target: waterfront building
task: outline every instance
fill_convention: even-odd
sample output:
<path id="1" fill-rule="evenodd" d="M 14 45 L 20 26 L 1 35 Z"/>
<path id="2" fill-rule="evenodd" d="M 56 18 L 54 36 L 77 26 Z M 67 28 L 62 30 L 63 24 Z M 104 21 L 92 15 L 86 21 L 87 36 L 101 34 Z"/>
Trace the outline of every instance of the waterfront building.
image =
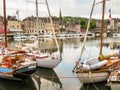
<path id="1" fill-rule="evenodd" d="M 115 32 L 120 32 L 120 19 L 118 18 L 113 18 L 112 20 L 113 24 L 112 22 L 113 26 L 114 33 Z"/>
<path id="2" fill-rule="evenodd" d="M 106 33 L 108 31 L 114 32 L 118 32 L 120 28 L 120 23 L 119 25 L 120 21 L 117 17 L 117 20 L 116 18 L 112 18 L 110 19 L 106 19 L 105 22 L 105 29 Z M 101 29 L 101 20 L 96 20 L 96 27 L 98 30 L 99 32 Z"/>
<path id="3" fill-rule="evenodd" d="M 37 27 L 36 17 L 31 16 L 33 17 L 28 17 L 24 19 L 22 23 L 22 27 L 26 33 L 30 34 L 34 34 L 35 35 L 39 33 L 40 34 L 52 34 L 52 28 L 49 18 L 40 18 L 39 16 L 38 21 L 38 25 Z M 59 22 L 57 20 L 53 19 L 54 29 L 55 27 L 55 32 L 59 32 Z"/>
<path id="4" fill-rule="evenodd" d="M 120 33 L 120 22 L 119 21 L 117 25 L 117 29 Z"/>
<path id="5" fill-rule="evenodd" d="M 46 20 L 45 25 L 45 31 L 47 31 L 43 34 L 53 34 L 52 26 L 49 20 Z M 55 31 L 55 33 L 59 33 L 60 32 L 59 27 L 59 21 L 57 19 L 53 19 L 53 24 Z"/>
<path id="6" fill-rule="evenodd" d="M 21 27 L 21 21 L 17 19 L 16 20 L 16 16 L 8 16 L 7 19 L 8 23 L 7 21 L 8 25 L 8 29 L 10 33 L 23 33 L 23 31 Z"/>
<path id="7" fill-rule="evenodd" d="M 65 26 L 63 22 L 61 9 L 60 8 L 59 15 L 59 25 L 60 33 L 65 33 Z"/>
<path id="8" fill-rule="evenodd" d="M 30 34 L 35 34 L 33 35 L 40 33 L 42 33 L 44 30 L 44 20 L 43 20 L 39 18 L 38 17 L 38 22 L 36 21 L 36 17 L 30 16 L 32 17 L 29 17 L 25 18 L 22 22 L 22 27 L 25 33 Z M 37 26 L 37 24 L 38 24 L 38 25 Z"/>
<path id="9" fill-rule="evenodd" d="M 4 34 L 4 19 L 1 15 L 0 18 L 0 34 Z M 7 31 L 8 33 L 8 28 Z"/>
<path id="10" fill-rule="evenodd" d="M 0 16 L 0 30 L 3 30 L 4 25 L 3 22 L 3 18 L 4 17 Z"/>
<path id="11" fill-rule="evenodd" d="M 64 30 L 68 33 L 72 33 L 70 32 L 75 33 L 80 33 L 81 31 L 81 25 L 79 23 L 69 22 L 66 24 L 66 28 L 65 29 L 67 30 Z"/>

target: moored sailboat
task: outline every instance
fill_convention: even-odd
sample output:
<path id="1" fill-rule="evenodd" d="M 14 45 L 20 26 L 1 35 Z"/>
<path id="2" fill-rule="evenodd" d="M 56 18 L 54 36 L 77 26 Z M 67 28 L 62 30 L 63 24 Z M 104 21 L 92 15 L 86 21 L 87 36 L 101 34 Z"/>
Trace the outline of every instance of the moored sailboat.
<path id="1" fill-rule="evenodd" d="M 20 79 L 24 80 L 25 79 L 34 72 L 35 72 L 36 68 L 36 62 L 33 62 L 35 61 L 31 58 L 27 58 L 25 54 L 26 52 L 22 50 L 15 50 L 13 49 L 12 51 L 8 50 L 7 43 L 7 39 L 6 24 L 6 0 L 3 0 L 4 6 L 3 4 L 4 8 L 4 21 L 5 37 L 5 47 L 1 47 L 0 54 L 0 78 L 16 80 L 22 80 Z"/>
<path id="2" fill-rule="evenodd" d="M 12 79 L 15 80 L 20 79 L 24 80 L 25 79 L 30 75 L 36 71 L 36 62 L 32 60 L 34 59 L 30 58 L 27 58 L 25 54 L 25 51 L 19 50 L 20 51 L 15 51 L 8 54 L 8 52 L 6 56 L 5 53 L 2 53 L 0 56 L 0 60 L 1 58 L 0 63 L 0 78 L 8 79 Z M 5 52 L 4 50 L 3 52 Z"/>
<path id="3" fill-rule="evenodd" d="M 102 1 L 103 5 L 102 20 L 101 38 L 100 51 L 100 56 L 93 58 L 86 59 L 85 61 L 80 61 L 82 56 L 82 54 L 85 49 L 85 44 L 87 36 L 86 37 L 85 35 L 83 46 L 81 51 L 80 58 L 74 68 L 73 71 L 79 79 L 81 83 L 93 83 L 105 81 L 108 79 L 109 75 L 113 69 L 114 70 L 120 63 L 120 61 L 118 57 L 118 53 L 117 53 L 110 55 L 105 55 L 105 57 L 102 53 L 102 45 L 103 41 L 104 25 L 104 14 L 105 4 L 105 0 Z M 86 31 L 86 36 L 87 34 L 89 27 L 92 14 L 95 3 L 95 0 L 94 0 L 91 12 L 90 17 L 88 24 L 87 30 Z"/>
<path id="4" fill-rule="evenodd" d="M 58 42 L 56 37 L 54 27 L 52 18 L 50 12 L 47 0 L 45 0 L 46 2 L 48 12 L 51 24 L 51 25 L 53 32 L 53 37 L 55 38 L 55 42 L 58 50 L 57 52 L 50 55 L 51 54 L 41 54 L 39 50 L 34 50 L 33 47 L 38 49 L 39 47 L 39 38 L 38 39 L 38 44 L 37 42 L 35 46 L 35 44 L 33 45 L 34 44 L 29 45 L 31 44 L 26 44 L 26 45 L 23 49 L 23 50 L 27 50 L 28 51 L 27 55 L 30 56 L 34 56 L 36 59 L 37 65 L 38 67 L 51 68 L 55 68 L 61 61 L 62 60 L 61 55 L 59 48 Z M 38 24 L 38 1 L 36 0 L 36 24 L 37 22 L 36 26 L 37 28 Z M 29 52 L 29 49 L 31 46 L 32 52 Z M 39 37 L 39 35 L 38 33 L 38 36 L 36 37 Z M 36 46 L 38 47 L 35 47 Z"/>

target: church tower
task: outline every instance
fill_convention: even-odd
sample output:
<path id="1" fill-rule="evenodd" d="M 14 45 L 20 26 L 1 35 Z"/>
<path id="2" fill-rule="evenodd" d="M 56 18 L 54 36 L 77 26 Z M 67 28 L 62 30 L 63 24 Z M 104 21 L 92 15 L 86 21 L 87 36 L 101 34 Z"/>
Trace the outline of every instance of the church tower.
<path id="1" fill-rule="evenodd" d="M 61 26 L 62 23 L 62 15 L 61 10 L 60 8 L 59 15 L 59 20 Z"/>
<path id="2" fill-rule="evenodd" d="M 64 28 L 63 24 L 62 15 L 61 9 L 60 8 L 59 15 L 59 24 L 60 28 L 59 26 L 60 30 L 61 33 L 64 32 Z"/>

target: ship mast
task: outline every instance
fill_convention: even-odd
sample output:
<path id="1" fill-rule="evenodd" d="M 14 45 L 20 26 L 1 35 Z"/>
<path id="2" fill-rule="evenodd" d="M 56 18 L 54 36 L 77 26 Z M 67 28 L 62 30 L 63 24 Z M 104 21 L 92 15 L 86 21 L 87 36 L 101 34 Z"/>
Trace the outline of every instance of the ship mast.
<path id="1" fill-rule="evenodd" d="M 37 32 L 38 44 L 39 46 L 39 35 L 38 22 L 38 0 L 36 0 L 36 26 Z"/>
<path id="2" fill-rule="evenodd" d="M 6 0 L 3 0 L 3 5 L 4 17 L 4 28 L 5 40 L 5 47 L 7 47 L 7 28 L 6 24 L 7 26 L 6 17 Z"/>
<path id="3" fill-rule="evenodd" d="M 80 54 L 80 58 L 77 62 L 75 66 L 72 71 L 73 72 L 75 72 L 75 70 L 79 64 L 80 61 L 82 57 L 83 53 L 85 49 L 85 45 L 87 37 L 87 34 L 89 29 L 92 16 L 95 4 L 96 0 L 94 0 L 92 6 L 92 8 L 90 14 L 89 20 L 87 25 L 87 29 L 85 35 L 84 41 L 82 47 Z"/>
<path id="4" fill-rule="evenodd" d="M 52 27 L 52 29 L 55 40 L 57 47 L 59 53 L 60 51 L 59 46 L 55 33 L 55 31 L 52 18 L 49 7 L 48 2 L 49 1 L 45 0 L 46 2 L 46 4 L 49 16 Z"/>
<path id="5" fill-rule="evenodd" d="M 104 30 L 104 26 L 105 28 L 104 23 L 104 18 L 105 6 L 105 0 L 103 0 L 103 4 L 102 13 L 102 21 L 101 28 L 102 26 L 101 31 L 101 36 L 100 49 L 100 55 L 102 55 L 103 42 L 103 40 L 104 36 L 103 38 Z"/>

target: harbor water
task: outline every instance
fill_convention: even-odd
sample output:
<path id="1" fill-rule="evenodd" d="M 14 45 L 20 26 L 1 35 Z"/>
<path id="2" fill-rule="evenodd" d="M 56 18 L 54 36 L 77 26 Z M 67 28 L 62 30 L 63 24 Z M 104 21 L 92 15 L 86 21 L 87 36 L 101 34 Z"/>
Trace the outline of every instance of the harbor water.
<path id="1" fill-rule="evenodd" d="M 95 83 L 83 85 L 81 83 L 72 71 L 74 67 L 77 60 L 79 59 L 82 45 L 83 45 L 83 39 L 79 38 L 69 38 L 65 39 L 65 38 L 63 39 L 58 39 L 58 40 L 60 47 L 60 51 L 62 55 L 62 60 L 58 66 L 53 69 L 38 68 L 35 73 L 24 82 L 12 81 L 1 79 L 0 84 L 0 90 L 111 90 L 109 86 L 108 87 L 106 82 L 104 82 L 95 84 Z M 83 60 L 87 57 L 94 57 L 99 55 L 100 43 L 100 39 L 98 38 L 89 38 L 91 39 L 87 39 L 87 40 L 84 53 L 83 52 L 82 60 Z M 54 39 L 40 39 L 39 44 L 40 51 L 43 53 L 48 53 L 52 54 L 52 53 L 57 51 L 57 48 L 55 44 Z M 119 43 L 119 38 L 105 38 L 103 46 L 103 54 L 107 54 L 112 52 L 116 50 L 117 44 L 118 41 Z M 18 41 L 9 40 L 9 46 L 14 47 L 17 45 L 20 45 L 26 41 L 16 42 Z M 28 41 L 31 43 L 34 41 Z"/>

